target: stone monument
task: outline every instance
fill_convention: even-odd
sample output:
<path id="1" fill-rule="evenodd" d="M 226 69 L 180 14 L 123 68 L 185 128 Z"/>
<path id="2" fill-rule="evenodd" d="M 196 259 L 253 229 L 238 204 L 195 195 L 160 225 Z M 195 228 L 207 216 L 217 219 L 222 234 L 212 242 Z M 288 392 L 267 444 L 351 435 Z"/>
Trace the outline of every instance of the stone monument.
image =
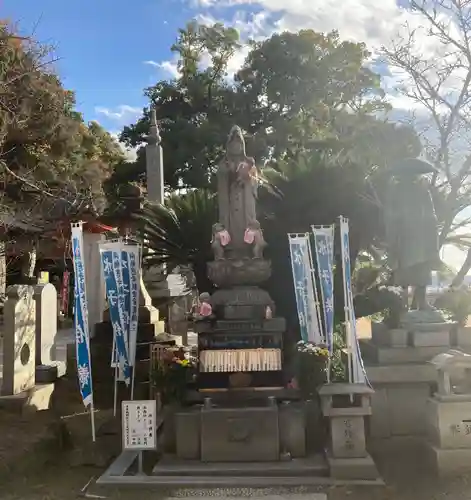
<path id="1" fill-rule="evenodd" d="M 66 373 L 66 360 L 57 360 L 55 348 L 55 344 L 57 332 L 57 292 L 54 285 L 49 283 L 34 286 L 35 316 L 35 327 L 36 377 L 36 382 L 41 383 L 52 382 Z"/>
<path id="2" fill-rule="evenodd" d="M 150 126 L 149 133 L 146 138 L 147 142 L 146 149 L 146 167 L 147 189 L 147 198 L 150 202 L 164 204 L 164 172 L 163 153 L 161 145 L 161 139 L 157 123 L 156 112 L 153 107 L 150 112 Z M 181 295 L 185 292 L 185 284 L 181 276 L 177 274 L 170 274 L 166 276 L 162 270 L 157 267 L 144 270 L 144 281 L 147 285 L 150 297 L 158 304 L 161 303 L 168 304 L 168 297 L 177 297 Z M 167 311 L 167 317 L 171 314 Z"/>
<path id="3" fill-rule="evenodd" d="M 411 437 L 420 438 L 424 435 L 427 403 L 432 388 L 435 383 L 437 374 L 428 361 L 451 346 L 456 324 L 447 320 L 440 311 L 432 307 L 427 301 L 426 288 L 431 278 L 431 273 L 439 262 L 438 231 L 437 220 L 426 174 L 436 171 L 429 163 L 416 159 L 408 159 L 390 168 L 387 194 L 384 205 L 386 240 L 393 273 L 393 284 L 402 288 L 403 301 L 401 310 L 393 310 L 387 321 L 372 324 L 372 341 L 361 341 L 368 377 L 375 389 L 372 399 L 371 435 L 376 439 Z M 409 287 L 413 287 L 415 292 L 415 308 L 409 306 Z"/>
<path id="4" fill-rule="evenodd" d="M 35 328 L 36 306 L 33 296 L 33 287 L 25 285 L 18 285 L 7 288 L 7 298 L 4 309 L 3 373 L 2 388 L 2 395 L 17 395 L 24 391 L 31 389 L 35 386 L 35 372 L 36 350 Z"/>
<path id="5" fill-rule="evenodd" d="M 208 275 L 218 289 L 211 296 L 207 293 L 201 293 L 199 310 L 195 316 L 194 328 L 198 334 L 199 360 L 199 371 L 196 382 L 198 391 L 188 393 L 187 402 L 197 404 L 175 412 L 175 450 L 171 450 L 182 460 L 192 459 L 224 468 L 223 464 L 233 463 L 240 473 L 250 475 L 254 462 L 265 464 L 285 462 L 289 465 L 291 458 L 306 456 L 306 422 L 303 403 L 295 401 L 300 398 L 297 390 L 284 388 L 283 365 L 283 334 L 285 330 L 285 320 L 275 316 L 275 305 L 267 292 L 258 286 L 269 278 L 271 270 L 270 262 L 263 258 L 265 242 L 256 214 L 257 186 L 257 170 L 253 159 L 246 156 L 244 139 L 240 128 L 235 125 L 230 132 L 224 157 L 218 167 L 219 222 L 214 225 L 212 244 L 214 260 L 208 263 Z M 162 464 L 157 464 L 153 474 L 163 474 Z"/>
<path id="6" fill-rule="evenodd" d="M 54 389 L 54 384 L 37 384 L 35 379 L 36 357 L 36 304 L 33 296 L 34 290 L 32 286 L 26 285 L 15 285 L 7 288 L 7 297 L 4 308 L 3 366 L 0 403 L 0 409 L 22 411 L 26 408 L 34 410 L 43 410 L 49 407 L 50 399 Z"/>

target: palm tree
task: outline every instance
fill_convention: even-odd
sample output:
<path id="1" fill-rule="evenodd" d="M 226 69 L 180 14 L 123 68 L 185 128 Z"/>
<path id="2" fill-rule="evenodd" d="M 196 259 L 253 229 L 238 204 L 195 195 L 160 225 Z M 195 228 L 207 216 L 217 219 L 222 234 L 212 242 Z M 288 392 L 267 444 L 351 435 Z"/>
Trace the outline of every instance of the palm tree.
<path id="1" fill-rule="evenodd" d="M 217 202 L 215 194 L 204 190 L 196 190 L 181 194 L 174 194 L 167 198 L 164 205 L 158 204 L 148 204 L 138 213 L 133 216 L 138 223 L 138 235 L 145 243 L 146 251 L 143 262 L 147 265 L 165 265 L 169 272 L 179 267 L 192 270 L 195 276 L 196 286 L 200 292 L 211 291 L 212 285 L 207 277 L 206 264 L 212 257 L 210 242 L 212 225 L 217 221 Z"/>

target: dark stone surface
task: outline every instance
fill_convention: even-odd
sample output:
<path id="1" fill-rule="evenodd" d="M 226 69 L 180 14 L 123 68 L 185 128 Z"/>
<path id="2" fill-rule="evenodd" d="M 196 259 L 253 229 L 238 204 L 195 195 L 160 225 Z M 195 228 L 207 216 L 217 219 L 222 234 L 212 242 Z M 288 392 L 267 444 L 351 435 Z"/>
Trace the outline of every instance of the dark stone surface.
<path id="1" fill-rule="evenodd" d="M 278 407 L 237 408 L 202 408 L 201 413 L 201 459 L 206 462 L 228 461 L 232 462 L 277 461 L 280 457 L 278 418 Z"/>
<path id="2" fill-rule="evenodd" d="M 256 259 L 247 258 L 243 259 L 226 259 L 216 260 L 208 263 L 208 277 L 215 285 L 222 288 L 243 285 L 257 285 L 265 282 L 271 277 L 271 262 L 264 259 Z"/>

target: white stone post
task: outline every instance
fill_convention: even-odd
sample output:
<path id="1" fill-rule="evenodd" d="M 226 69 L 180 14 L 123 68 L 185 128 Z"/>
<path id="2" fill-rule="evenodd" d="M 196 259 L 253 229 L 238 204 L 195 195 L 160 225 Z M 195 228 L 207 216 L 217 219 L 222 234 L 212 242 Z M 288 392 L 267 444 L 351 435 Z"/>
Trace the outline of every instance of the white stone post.
<path id="1" fill-rule="evenodd" d="M 101 269 L 101 263 L 99 249 L 99 242 L 106 240 L 103 234 L 90 233 L 85 230 L 83 234 L 84 256 L 84 265 L 86 277 L 86 288 L 88 307 L 89 325 L 91 338 L 93 337 L 95 325 L 103 321 L 103 315 L 105 308 L 105 300 L 106 294 L 104 281 Z"/>

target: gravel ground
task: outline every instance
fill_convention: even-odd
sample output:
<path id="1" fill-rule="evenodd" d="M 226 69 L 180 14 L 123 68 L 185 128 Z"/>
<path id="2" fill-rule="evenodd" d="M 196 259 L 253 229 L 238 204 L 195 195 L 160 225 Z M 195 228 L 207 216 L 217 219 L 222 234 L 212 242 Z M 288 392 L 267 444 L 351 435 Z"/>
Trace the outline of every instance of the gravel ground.
<path id="1" fill-rule="evenodd" d="M 381 460 L 380 467 L 387 486 L 347 486 L 280 488 L 267 488 L 261 489 L 239 488 L 191 489 L 122 489 L 99 487 L 92 484 L 88 490 L 89 494 L 111 499 L 134 500 L 139 496 L 151 500 L 168 500 L 191 496 L 202 498 L 217 498 L 228 500 L 239 498 L 263 498 L 269 500 L 326 500 L 319 493 L 327 494 L 327 500 L 436 500 L 448 498 L 452 500 L 471 500 L 471 474 L 452 480 L 438 480 L 426 474 L 415 457 L 412 456 L 392 459 L 391 455 L 385 460 Z M 98 476 L 101 471 L 96 468 L 61 466 L 52 466 L 28 477 L 11 477 L 7 485 L 2 485 L 0 499 L 5 500 L 70 500 L 85 497 L 79 493 L 93 476 Z"/>

